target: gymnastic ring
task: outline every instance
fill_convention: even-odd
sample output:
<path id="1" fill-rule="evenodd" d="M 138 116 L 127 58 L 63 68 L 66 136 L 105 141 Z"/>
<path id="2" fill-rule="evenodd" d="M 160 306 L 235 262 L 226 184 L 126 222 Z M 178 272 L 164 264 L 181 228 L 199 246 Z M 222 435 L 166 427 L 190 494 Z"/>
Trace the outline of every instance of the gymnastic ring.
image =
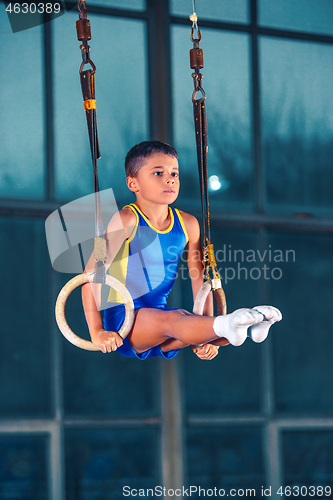
<path id="1" fill-rule="evenodd" d="M 194 304 L 193 309 L 193 313 L 199 315 L 203 315 L 203 311 L 206 300 L 211 290 L 213 290 L 216 300 L 217 306 L 217 315 L 225 315 L 227 312 L 226 297 L 223 289 L 221 286 L 215 289 L 213 289 L 212 284 L 212 280 L 207 280 L 201 287 L 198 292 Z"/>
<path id="2" fill-rule="evenodd" d="M 58 296 L 55 308 L 56 321 L 61 332 L 67 340 L 79 348 L 91 351 L 101 350 L 91 342 L 78 337 L 71 329 L 66 321 L 65 310 L 66 301 L 73 290 L 79 286 L 89 282 L 93 282 L 94 273 L 83 273 L 73 278 L 63 287 Z M 134 319 L 134 304 L 131 296 L 127 289 L 116 279 L 106 274 L 106 284 L 118 292 L 124 301 L 125 309 L 125 319 L 123 324 L 118 333 L 123 339 L 128 335 L 133 325 Z"/>

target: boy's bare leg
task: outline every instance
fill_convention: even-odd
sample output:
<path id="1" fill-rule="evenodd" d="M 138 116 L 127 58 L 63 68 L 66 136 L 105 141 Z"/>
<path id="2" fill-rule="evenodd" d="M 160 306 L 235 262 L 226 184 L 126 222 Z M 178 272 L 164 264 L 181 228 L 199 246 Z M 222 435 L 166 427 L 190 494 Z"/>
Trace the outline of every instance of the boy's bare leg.
<path id="1" fill-rule="evenodd" d="M 194 344 L 213 343 L 216 345 L 226 345 L 229 341 L 217 335 L 213 329 L 214 317 L 195 315 L 183 310 L 165 310 L 144 308 L 137 311 L 133 328 L 128 337 L 133 348 L 139 353 L 147 350 L 154 346 L 161 344 L 164 352 Z M 263 315 L 256 311 L 246 310 L 247 316 L 243 325 L 239 325 L 246 330 L 250 326 L 258 323 L 263 320 Z"/>
<path id="2" fill-rule="evenodd" d="M 161 349 L 163 352 L 167 352 L 171 350 L 180 349 L 184 347 L 186 347 L 190 344 L 185 344 L 182 342 L 176 339 L 172 338 L 173 339 L 169 339 L 161 344 Z M 201 344 L 203 345 L 208 343 L 217 346 L 224 346 L 229 344 L 230 342 L 225 338 L 219 338 L 216 340 L 211 341 Z M 195 345 L 192 341 L 191 345 Z"/>

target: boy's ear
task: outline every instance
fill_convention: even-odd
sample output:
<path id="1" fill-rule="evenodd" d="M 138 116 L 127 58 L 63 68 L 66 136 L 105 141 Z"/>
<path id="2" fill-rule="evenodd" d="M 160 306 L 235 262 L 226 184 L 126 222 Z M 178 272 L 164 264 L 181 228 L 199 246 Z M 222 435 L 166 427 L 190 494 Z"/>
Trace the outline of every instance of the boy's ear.
<path id="1" fill-rule="evenodd" d="M 137 179 L 134 177 L 130 177 L 128 176 L 126 180 L 127 185 L 130 191 L 134 192 L 134 193 L 138 192 L 138 190 Z"/>

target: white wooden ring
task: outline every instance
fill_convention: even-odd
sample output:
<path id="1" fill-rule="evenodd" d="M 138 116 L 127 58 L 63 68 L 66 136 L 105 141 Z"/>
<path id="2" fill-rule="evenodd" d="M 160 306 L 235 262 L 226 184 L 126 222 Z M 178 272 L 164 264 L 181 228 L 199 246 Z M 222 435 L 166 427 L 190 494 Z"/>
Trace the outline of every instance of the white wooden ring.
<path id="1" fill-rule="evenodd" d="M 89 282 L 93 282 L 94 273 L 83 273 L 73 278 L 63 287 L 58 296 L 55 308 L 56 321 L 61 332 L 67 340 L 79 348 L 92 351 L 101 350 L 91 342 L 78 337 L 71 329 L 66 321 L 65 312 L 65 308 L 66 302 L 69 296 L 74 289 L 83 284 Z M 118 333 L 123 339 L 128 335 L 133 325 L 134 319 L 134 304 L 131 296 L 127 289 L 116 279 L 106 274 L 106 284 L 117 291 L 122 298 L 125 306 L 125 319 L 123 324 Z"/>
<path id="2" fill-rule="evenodd" d="M 199 315 L 203 315 L 203 311 L 205 303 L 209 293 L 212 289 L 212 283 L 210 279 L 202 285 L 197 294 L 194 304 L 193 309 L 193 313 Z M 213 289 L 216 300 L 217 306 L 217 315 L 226 315 L 227 311 L 226 301 L 225 294 L 222 287 L 215 289 Z"/>

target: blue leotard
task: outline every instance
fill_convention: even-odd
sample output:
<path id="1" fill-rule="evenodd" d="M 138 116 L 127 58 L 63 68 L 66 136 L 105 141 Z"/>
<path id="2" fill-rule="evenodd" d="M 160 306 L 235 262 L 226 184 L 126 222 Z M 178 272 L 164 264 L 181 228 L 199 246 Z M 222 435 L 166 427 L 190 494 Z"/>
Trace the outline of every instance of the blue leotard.
<path id="1" fill-rule="evenodd" d="M 133 298 L 135 310 L 142 308 L 151 308 L 166 309 L 167 299 L 175 280 L 179 259 L 188 241 L 188 235 L 181 215 L 177 209 L 169 207 L 169 211 L 171 219 L 170 225 L 165 231 L 160 231 L 154 228 L 146 217 L 134 203 L 129 206 L 136 216 L 136 224 L 130 238 L 126 239 L 109 269 L 109 274 L 118 279 L 128 290 Z M 125 308 L 119 295 L 111 288 L 108 300 L 108 306 L 104 314 L 104 329 L 111 331 L 119 331 L 125 316 Z M 115 351 L 126 357 L 135 357 L 141 359 L 154 356 L 161 356 L 168 359 L 173 358 L 180 350 L 174 350 L 163 353 L 158 345 L 142 353 L 136 353 L 126 336 L 122 346 Z"/>

